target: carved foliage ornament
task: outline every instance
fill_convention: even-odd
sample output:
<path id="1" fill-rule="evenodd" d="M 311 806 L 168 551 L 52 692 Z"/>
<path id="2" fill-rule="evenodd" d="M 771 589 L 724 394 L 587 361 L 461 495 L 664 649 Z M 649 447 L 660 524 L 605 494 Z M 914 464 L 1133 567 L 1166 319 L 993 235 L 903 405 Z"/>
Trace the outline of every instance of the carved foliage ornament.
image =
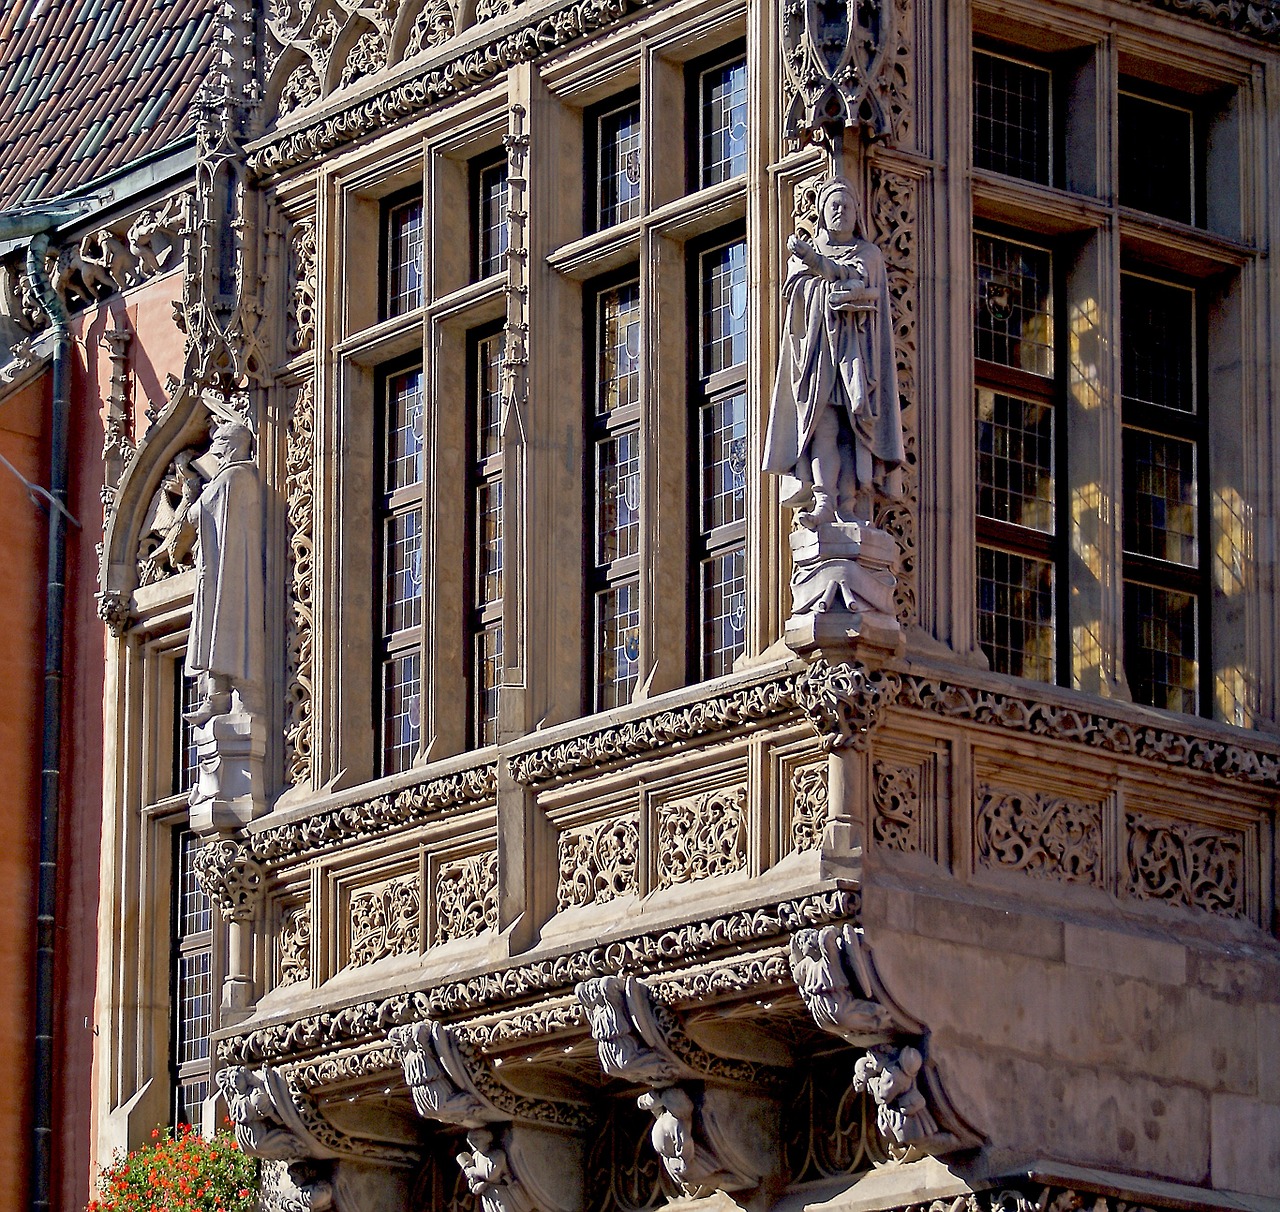
<path id="1" fill-rule="evenodd" d="M 1136 812 L 1125 812 L 1125 826 L 1128 839 L 1127 858 L 1127 890 L 1131 896 L 1233 917 L 1245 916 L 1245 837 L 1239 832 L 1215 827 L 1160 819 Z"/>
<path id="2" fill-rule="evenodd" d="M 497 852 L 490 851 L 482 854 L 451 859 L 441 863 L 436 875 L 434 887 L 435 920 L 434 941 L 438 943 L 475 936 L 497 926 Z"/>
<path id="3" fill-rule="evenodd" d="M 248 921 L 253 918 L 263 890 L 264 874 L 261 865 L 253 859 L 244 845 L 228 838 L 205 842 L 196 852 L 193 859 L 194 872 L 203 892 L 218 909 L 224 919 L 230 921 Z"/>
<path id="4" fill-rule="evenodd" d="M 977 861 L 984 867 L 1025 872 L 1067 883 L 1103 884 L 1103 809 L 1101 803 L 1083 802 L 1043 792 L 1024 792 L 981 785 L 976 789 L 974 840 Z"/>
<path id="5" fill-rule="evenodd" d="M 634 815 L 607 819 L 563 831 L 558 838 L 558 874 L 557 899 L 559 910 L 609 901 L 636 892 L 637 865 L 639 842 L 638 823 Z"/>
<path id="6" fill-rule="evenodd" d="M 894 700 L 900 688 L 899 675 L 884 671 L 872 671 L 860 665 L 842 664 L 834 667 L 819 658 L 799 676 L 795 685 L 796 700 L 817 730 L 822 747 L 827 750 L 843 748 L 866 749 L 871 732 L 882 719 L 884 711 Z"/>
<path id="7" fill-rule="evenodd" d="M 744 867 L 746 862 L 745 818 L 747 791 L 745 785 L 706 793 L 697 796 L 660 802 L 656 809 L 657 837 L 658 886 L 662 888 L 734 872 Z"/>
<path id="8" fill-rule="evenodd" d="M 419 944 L 420 897 L 418 883 L 415 877 L 401 880 L 392 880 L 378 888 L 353 894 L 350 901 L 350 941 L 348 967 L 359 967 L 392 956 L 416 952 Z"/>
<path id="9" fill-rule="evenodd" d="M 286 623 L 285 774 L 290 786 L 308 783 L 311 773 L 313 704 L 312 683 L 314 568 L 313 432 L 314 428 L 314 383 L 309 378 L 297 388 L 290 411 L 286 439 L 285 497 L 289 540 L 289 610 Z"/>

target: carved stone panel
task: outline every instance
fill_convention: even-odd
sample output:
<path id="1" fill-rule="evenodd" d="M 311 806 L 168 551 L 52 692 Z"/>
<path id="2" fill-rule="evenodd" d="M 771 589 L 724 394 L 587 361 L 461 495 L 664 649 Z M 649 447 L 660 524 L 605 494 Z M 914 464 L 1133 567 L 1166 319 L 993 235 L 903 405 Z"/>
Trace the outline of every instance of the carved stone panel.
<path id="1" fill-rule="evenodd" d="M 367 965 L 388 957 L 415 953 L 419 947 L 421 903 L 419 882 L 416 873 L 387 881 L 375 887 L 351 890 L 348 909 L 349 935 L 346 967 L 353 968 Z"/>
<path id="2" fill-rule="evenodd" d="M 1103 802 L 1045 791 L 1008 788 L 980 782 L 975 785 L 973 829 L 975 863 L 985 869 L 1024 873 L 1040 879 L 1104 887 Z"/>
<path id="3" fill-rule="evenodd" d="M 314 422 L 314 384 L 308 379 L 297 388 L 290 408 L 286 442 L 285 498 L 287 515 L 289 568 L 287 588 L 285 719 L 285 778 L 293 786 L 308 783 L 311 777 L 314 554 L 313 442 Z"/>
<path id="4" fill-rule="evenodd" d="M 558 861 L 557 906 L 559 910 L 609 901 L 619 897 L 636 893 L 639 840 L 638 819 L 633 812 L 624 815 L 565 828 L 558 838 Z"/>
<path id="5" fill-rule="evenodd" d="M 497 854 L 494 849 L 483 853 L 434 857 L 429 864 L 431 895 L 429 910 L 431 920 L 430 943 L 436 944 L 475 936 L 496 926 L 498 917 Z"/>
<path id="6" fill-rule="evenodd" d="M 676 795 L 658 800 L 654 808 L 653 830 L 656 861 L 656 887 L 663 888 L 734 872 L 744 868 L 747 860 L 747 837 L 746 826 L 747 790 L 745 783 L 684 796 Z"/>
<path id="7" fill-rule="evenodd" d="M 938 752 L 914 753 L 893 747 L 876 754 L 871 767 L 871 836 L 874 843 L 883 850 L 907 854 L 920 854 L 934 860 L 938 859 L 938 823 L 941 804 L 946 796 L 946 762 Z"/>
<path id="8" fill-rule="evenodd" d="M 1123 887 L 1128 896 L 1141 900 L 1152 900 L 1231 917 L 1246 916 L 1246 874 L 1249 848 L 1247 834 L 1224 827 L 1164 819 L 1141 812 L 1125 812 L 1125 847 Z"/>
<path id="9" fill-rule="evenodd" d="M 786 767 L 786 785 L 783 792 L 790 806 L 790 824 L 787 848 L 792 851 L 813 850 L 820 845 L 829 810 L 829 774 L 827 762 L 821 761 Z"/>
<path id="10" fill-rule="evenodd" d="M 282 986 L 309 982 L 312 970 L 311 958 L 312 918 L 311 904 L 307 901 L 283 907 L 280 914 L 277 944 L 278 966 L 278 984 Z"/>

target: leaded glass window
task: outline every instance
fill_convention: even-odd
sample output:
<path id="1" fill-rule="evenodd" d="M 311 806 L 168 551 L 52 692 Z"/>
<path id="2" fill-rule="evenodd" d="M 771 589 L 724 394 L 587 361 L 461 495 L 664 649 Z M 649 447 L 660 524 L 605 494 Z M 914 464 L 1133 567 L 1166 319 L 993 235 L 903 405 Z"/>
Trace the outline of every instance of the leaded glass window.
<path id="1" fill-rule="evenodd" d="M 974 99 L 974 167 L 1049 185 L 1051 168 L 1051 115 L 1052 77 L 1049 69 L 1005 55 L 976 49 L 973 67 Z"/>
<path id="2" fill-rule="evenodd" d="M 509 246 L 508 213 L 508 167 L 504 158 L 494 162 L 477 166 L 474 170 L 473 200 L 476 244 L 474 253 L 478 279 L 484 279 L 504 270 L 506 254 Z"/>
<path id="3" fill-rule="evenodd" d="M 1118 98 L 1119 150 L 1119 197 L 1122 205 L 1190 224 L 1195 222 L 1195 185 L 1196 179 L 1194 114 L 1190 107 L 1122 90 Z"/>
<path id="4" fill-rule="evenodd" d="M 711 67 L 699 73 L 699 186 L 706 187 L 737 177 L 746 171 L 747 142 L 747 71 L 745 59 L 737 59 Z"/>
<path id="5" fill-rule="evenodd" d="M 198 769 L 198 761 L 194 735 L 194 727 L 187 717 L 194 709 L 198 698 L 196 679 L 186 675 L 182 657 L 172 660 L 173 694 L 174 711 L 173 716 L 172 747 L 173 757 L 172 790 L 174 795 L 188 792 L 195 785 Z"/>
<path id="6" fill-rule="evenodd" d="M 471 344 L 471 396 L 472 408 L 469 487 L 471 502 L 471 621 L 470 625 L 471 739 L 477 747 L 497 742 L 498 699 L 503 649 L 502 612 L 503 584 L 503 462 L 501 438 L 501 411 L 505 334 L 500 330 L 476 335 Z"/>
<path id="7" fill-rule="evenodd" d="M 1043 376 L 1054 374 L 1052 259 L 1049 249 L 980 232 L 975 234 L 975 351 L 978 359 Z"/>
<path id="8" fill-rule="evenodd" d="M 381 650 L 380 699 L 382 726 L 381 773 L 394 773 L 409 768 L 418 753 L 421 737 L 421 652 L 423 613 L 423 558 L 422 503 L 424 414 L 421 370 L 416 368 L 387 374 L 382 379 L 382 491 L 376 524 L 380 555 L 381 587 L 378 629 Z"/>
<path id="9" fill-rule="evenodd" d="M 746 601 L 745 540 L 747 450 L 745 372 L 747 353 L 747 256 L 745 240 L 734 240 L 699 253 L 697 261 L 698 305 L 696 330 L 699 368 L 696 437 L 700 472 L 697 497 L 698 575 L 696 579 L 698 631 L 699 675 L 705 679 L 727 673 L 745 649 Z"/>
<path id="10" fill-rule="evenodd" d="M 641 483 L 642 461 L 639 388 L 640 314 L 639 283 L 632 281 L 597 291 L 594 296 L 595 322 L 594 381 L 591 392 L 592 407 L 591 480 L 589 522 L 592 538 L 592 606 L 594 651 L 593 706 L 597 711 L 629 703 L 638 680 L 640 667 L 640 594 L 638 574 L 641 533 Z"/>
<path id="11" fill-rule="evenodd" d="M 408 313 L 423 303 L 423 265 L 424 243 L 423 207 L 420 197 L 389 207 L 386 213 L 384 240 L 384 254 L 386 289 L 384 312 L 388 318 Z"/>
<path id="12" fill-rule="evenodd" d="M 601 230 L 639 216 L 641 204 L 642 137 L 639 101 L 635 100 L 607 109 L 596 116 L 594 135 L 595 142 L 596 192 L 594 222 L 595 230 Z"/>
<path id="13" fill-rule="evenodd" d="M 173 917 L 171 959 L 172 1014 L 171 1053 L 174 1123 L 199 1125 L 203 1102 L 209 1092 L 210 1070 L 210 1038 L 213 1026 L 214 982 L 212 959 L 212 907 L 196 879 L 194 858 L 200 842 L 196 834 L 182 826 L 173 830 Z"/>

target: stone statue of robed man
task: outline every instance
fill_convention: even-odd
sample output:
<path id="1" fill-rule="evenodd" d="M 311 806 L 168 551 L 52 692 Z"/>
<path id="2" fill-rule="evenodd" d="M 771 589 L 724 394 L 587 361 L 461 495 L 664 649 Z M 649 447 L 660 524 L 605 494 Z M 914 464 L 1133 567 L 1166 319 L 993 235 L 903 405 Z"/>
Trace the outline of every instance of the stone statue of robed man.
<path id="1" fill-rule="evenodd" d="M 842 608 L 891 615 L 896 547 L 891 537 L 870 527 L 876 490 L 892 499 L 901 495 L 900 474 L 904 451 L 887 274 L 881 251 L 862 234 L 853 188 L 839 176 L 822 183 L 817 196 L 818 230 L 813 242 L 792 235 L 783 289 L 782 341 L 764 447 L 763 470 L 781 476 L 782 505 L 795 509 L 801 530 L 793 535 L 793 616 Z"/>
<path id="2" fill-rule="evenodd" d="M 237 707 L 248 710 L 254 705 L 246 702 L 262 676 L 265 620 L 263 527 L 260 482 L 252 456 L 253 432 L 240 421 L 223 421 L 216 430 L 209 452 L 218 468 L 194 502 L 188 516 L 197 536 L 196 583 L 184 672 L 198 679 L 199 700 L 187 718 L 197 726 L 232 710 L 232 690 L 241 699 Z"/>

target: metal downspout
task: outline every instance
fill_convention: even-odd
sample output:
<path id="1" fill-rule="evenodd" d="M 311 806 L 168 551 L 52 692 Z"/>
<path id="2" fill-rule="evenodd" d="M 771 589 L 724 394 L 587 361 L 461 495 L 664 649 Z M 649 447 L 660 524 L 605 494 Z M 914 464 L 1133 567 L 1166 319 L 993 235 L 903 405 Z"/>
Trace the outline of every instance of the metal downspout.
<path id="1" fill-rule="evenodd" d="M 27 271 L 37 297 L 49 315 L 55 336 L 52 370 L 50 497 L 47 567 L 45 649 L 35 987 L 32 1159 L 29 1205 L 33 1212 L 46 1212 L 50 1208 L 53 1122 L 53 1040 L 55 997 L 55 920 L 57 889 L 57 862 L 61 761 L 62 700 L 65 593 L 69 407 L 70 339 L 67 313 L 46 272 L 47 231 L 33 236 L 27 252 Z"/>

